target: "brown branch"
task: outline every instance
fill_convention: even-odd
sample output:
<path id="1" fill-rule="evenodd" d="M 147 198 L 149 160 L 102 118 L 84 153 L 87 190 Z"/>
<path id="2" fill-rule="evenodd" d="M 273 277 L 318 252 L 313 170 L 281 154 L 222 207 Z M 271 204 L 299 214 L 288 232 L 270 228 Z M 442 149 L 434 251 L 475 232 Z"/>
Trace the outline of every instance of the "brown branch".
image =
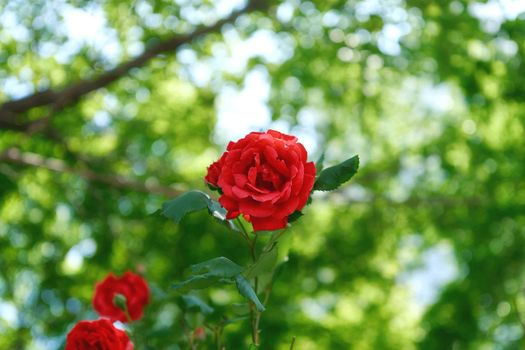
<path id="1" fill-rule="evenodd" d="M 46 158 L 38 154 L 29 152 L 22 152 L 16 148 L 11 148 L 0 154 L 0 162 L 6 162 L 42 168 L 52 171 L 62 173 L 67 173 L 79 176 L 88 181 L 101 183 L 115 188 L 124 189 L 140 192 L 157 194 L 169 197 L 174 197 L 180 195 L 182 191 L 172 187 L 149 184 L 129 179 L 120 175 L 108 174 L 103 174 L 87 169 L 76 169 L 67 165 L 64 161 L 54 158 Z"/>
<path id="2" fill-rule="evenodd" d="M 229 16 L 218 21 L 213 25 L 199 28 L 188 34 L 173 36 L 167 39 L 161 41 L 151 46 L 138 56 L 131 60 L 123 63 L 112 69 L 107 71 L 96 77 L 79 81 L 63 88 L 56 90 L 50 89 L 38 92 L 16 100 L 6 102 L 0 106 L 0 128 L 8 129 L 18 131 L 26 131 L 30 128 L 34 127 L 34 122 L 22 124 L 18 123 L 17 118 L 24 113 L 36 107 L 48 106 L 52 106 L 55 113 L 67 106 L 73 104 L 83 96 L 98 89 L 105 87 L 124 76 L 132 69 L 142 67 L 150 60 L 164 53 L 172 52 L 181 46 L 212 32 L 217 32 L 223 25 L 233 22 L 241 15 L 257 9 L 263 9 L 266 5 L 263 0 L 252 0 L 242 9 L 234 12 Z"/>

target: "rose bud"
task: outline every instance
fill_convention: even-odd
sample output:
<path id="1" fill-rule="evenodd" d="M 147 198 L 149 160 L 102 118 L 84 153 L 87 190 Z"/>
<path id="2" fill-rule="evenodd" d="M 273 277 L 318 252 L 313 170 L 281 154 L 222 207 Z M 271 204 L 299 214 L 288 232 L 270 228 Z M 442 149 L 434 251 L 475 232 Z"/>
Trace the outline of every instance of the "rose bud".
<path id="1" fill-rule="evenodd" d="M 198 327 L 194 330 L 193 334 L 193 338 L 199 340 L 203 340 L 206 338 L 206 334 L 205 329 L 204 327 Z"/>

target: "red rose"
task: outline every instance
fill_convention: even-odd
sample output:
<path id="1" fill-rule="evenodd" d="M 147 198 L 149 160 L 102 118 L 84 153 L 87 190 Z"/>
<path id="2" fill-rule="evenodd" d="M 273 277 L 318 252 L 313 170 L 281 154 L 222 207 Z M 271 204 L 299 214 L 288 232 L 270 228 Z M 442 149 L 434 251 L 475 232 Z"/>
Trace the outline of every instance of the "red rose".
<path id="1" fill-rule="evenodd" d="M 133 350 L 134 346 L 125 331 L 115 328 L 110 320 L 104 319 L 93 321 L 82 321 L 76 324 L 67 336 L 65 350 L 90 350 L 94 349 L 105 350 Z"/>
<path id="2" fill-rule="evenodd" d="M 288 216 L 297 210 L 301 210 L 307 201 L 315 181 L 315 164 L 307 161 L 307 153 L 302 144 L 298 143 L 296 137 L 288 135 L 272 130 L 265 132 L 253 132 L 236 142 L 230 142 L 226 151 L 221 158 L 209 167 L 205 179 L 209 184 L 222 190 L 219 202 L 227 211 L 227 218 L 232 219 L 241 214 L 252 223 L 255 231 L 280 229 L 285 227 L 288 221 Z"/>
<path id="3" fill-rule="evenodd" d="M 126 304 L 128 313 L 131 320 L 136 320 L 142 317 L 144 308 L 149 301 L 149 290 L 146 281 L 140 276 L 128 271 L 121 277 L 117 277 L 111 273 L 101 282 L 97 283 L 93 303 L 93 307 L 100 315 L 115 321 L 128 322 L 128 318 L 121 308 L 116 305 L 114 301 L 116 295 L 119 294 L 126 298 Z"/>
<path id="4" fill-rule="evenodd" d="M 194 330 L 193 334 L 193 338 L 199 340 L 204 340 L 206 337 L 206 332 L 204 327 L 198 327 Z"/>
<path id="5" fill-rule="evenodd" d="M 221 171 L 222 165 L 223 160 L 227 154 L 228 153 L 224 153 L 222 157 L 217 161 L 210 165 L 207 170 L 208 170 L 206 177 L 205 175 L 205 180 L 206 182 L 214 187 L 217 187 L 217 184 L 219 176 Z"/>

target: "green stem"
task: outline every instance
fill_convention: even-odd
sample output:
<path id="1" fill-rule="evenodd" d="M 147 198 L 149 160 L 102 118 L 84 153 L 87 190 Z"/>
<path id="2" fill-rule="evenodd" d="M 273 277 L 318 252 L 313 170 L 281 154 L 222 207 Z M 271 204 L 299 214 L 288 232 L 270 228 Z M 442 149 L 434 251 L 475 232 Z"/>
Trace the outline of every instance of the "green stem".
<path id="1" fill-rule="evenodd" d="M 126 317 L 127 318 L 127 322 L 130 323 L 133 321 L 127 308 L 127 307 L 123 310 Z"/>
<path id="2" fill-rule="evenodd" d="M 183 332 L 187 339 L 188 345 L 188 349 L 191 350 L 196 350 L 196 345 L 194 344 L 193 337 L 191 330 L 185 319 L 185 314 L 183 313 L 180 321 L 183 331 Z"/>
<path id="3" fill-rule="evenodd" d="M 260 312 L 256 308 L 254 303 L 250 303 L 250 310 L 252 333 L 252 342 L 257 348 L 260 342 L 259 335 Z M 253 240 L 251 240 L 249 234 L 241 220 L 237 218 L 237 222 L 241 230 L 243 235 L 246 239 L 248 243 L 251 256 L 254 263 L 257 261 L 257 254 L 256 249 L 257 235 L 254 236 Z M 258 289 L 258 277 L 254 277 L 254 290 L 257 295 Z"/>
<path id="4" fill-rule="evenodd" d="M 292 339 L 291 345 L 290 346 L 290 350 L 293 350 L 296 338 L 295 335 Z"/>
<path id="5" fill-rule="evenodd" d="M 220 335 L 218 327 L 217 326 L 214 330 L 214 338 L 217 350 L 220 350 Z"/>
<path id="6" fill-rule="evenodd" d="M 257 259 L 256 247 L 257 241 L 257 237 L 258 237 L 255 233 L 251 248 L 252 259 L 254 263 L 255 263 Z M 257 292 L 257 279 L 255 282 L 255 292 Z"/>
<path id="7" fill-rule="evenodd" d="M 235 219 L 235 220 L 241 230 L 240 232 L 239 230 L 240 235 L 245 239 L 248 244 L 250 251 L 250 253 L 253 249 L 253 244 L 251 240 L 247 231 L 239 217 Z"/>

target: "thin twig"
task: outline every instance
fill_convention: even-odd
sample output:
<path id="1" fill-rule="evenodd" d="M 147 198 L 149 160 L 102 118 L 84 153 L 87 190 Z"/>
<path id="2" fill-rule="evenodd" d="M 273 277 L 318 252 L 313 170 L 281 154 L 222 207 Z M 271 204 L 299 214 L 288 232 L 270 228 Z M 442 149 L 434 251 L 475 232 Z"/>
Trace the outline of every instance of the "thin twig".
<path id="1" fill-rule="evenodd" d="M 295 335 L 292 339 L 291 345 L 290 346 L 290 350 L 293 350 L 296 338 Z"/>
<path id="2" fill-rule="evenodd" d="M 28 122 L 22 124 L 18 122 L 18 118 L 33 108 L 45 106 L 52 106 L 51 116 L 68 106 L 73 104 L 86 94 L 107 86 L 128 74 L 132 69 L 141 67 L 154 58 L 162 54 L 173 52 L 181 46 L 210 33 L 219 31 L 225 24 L 233 22 L 241 15 L 257 9 L 263 9 L 267 4 L 261 0 L 251 0 L 246 7 L 232 13 L 227 17 L 218 21 L 212 25 L 198 28 L 190 33 L 172 36 L 149 47 L 140 55 L 109 70 L 96 77 L 79 81 L 60 89 L 49 89 L 35 93 L 19 99 L 6 102 L 0 106 L 0 128 L 8 129 L 25 132 L 35 128 L 38 130 L 49 121 L 45 117 L 40 120 Z"/>
<path id="3" fill-rule="evenodd" d="M 217 350 L 220 350 L 221 346 L 220 341 L 220 336 L 219 327 L 214 327 L 213 331 L 214 335 L 215 345 L 216 343 Z"/>
<path id="4" fill-rule="evenodd" d="M 115 188 L 126 189 L 139 192 L 158 194 L 170 197 L 175 197 L 182 193 L 181 190 L 171 187 L 149 184 L 129 179 L 120 175 L 110 174 L 102 174 L 89 169 L 77 169 L 69 166 L 62 160 L 55 158 L 47 158 L 35 153 L 29 152 L 23 152 L 16 148 L 11 148 L 0 154 L 0 161 L 47 169 L 48 170 L 61 173 L 67 173 L 79 176 L 91 182 L 96 182 L 105 184 Z"/>
<path id="5" fill-rule="evenodd" d="M 191 330 L 184 317 L 185 317 L 185 314 L 183 313 L 180 321 L 181 327 L 182 325 L 183 332 L 186 337 L 188 342 L 188 346 L 190 350 L 196 350 L 196 345 L 194 344 L 193 337 Z"/>
<path id="6" fill-rule="evenodd" d="M 519 308 L 518 307 L 518 302 L 516 301 L 516 297 L 512 298 L 511 297 L 512 306 L 514 306 L 514 309 L 516 313 L 516 318 L 517 318 L 520 325 L 521 325 L 521 329 L 523 333 L 523 339 L 524 339 L 523 343 L 524 349 L 525 347 L 525 322 L 521 316 L 521 313 Z"/>

